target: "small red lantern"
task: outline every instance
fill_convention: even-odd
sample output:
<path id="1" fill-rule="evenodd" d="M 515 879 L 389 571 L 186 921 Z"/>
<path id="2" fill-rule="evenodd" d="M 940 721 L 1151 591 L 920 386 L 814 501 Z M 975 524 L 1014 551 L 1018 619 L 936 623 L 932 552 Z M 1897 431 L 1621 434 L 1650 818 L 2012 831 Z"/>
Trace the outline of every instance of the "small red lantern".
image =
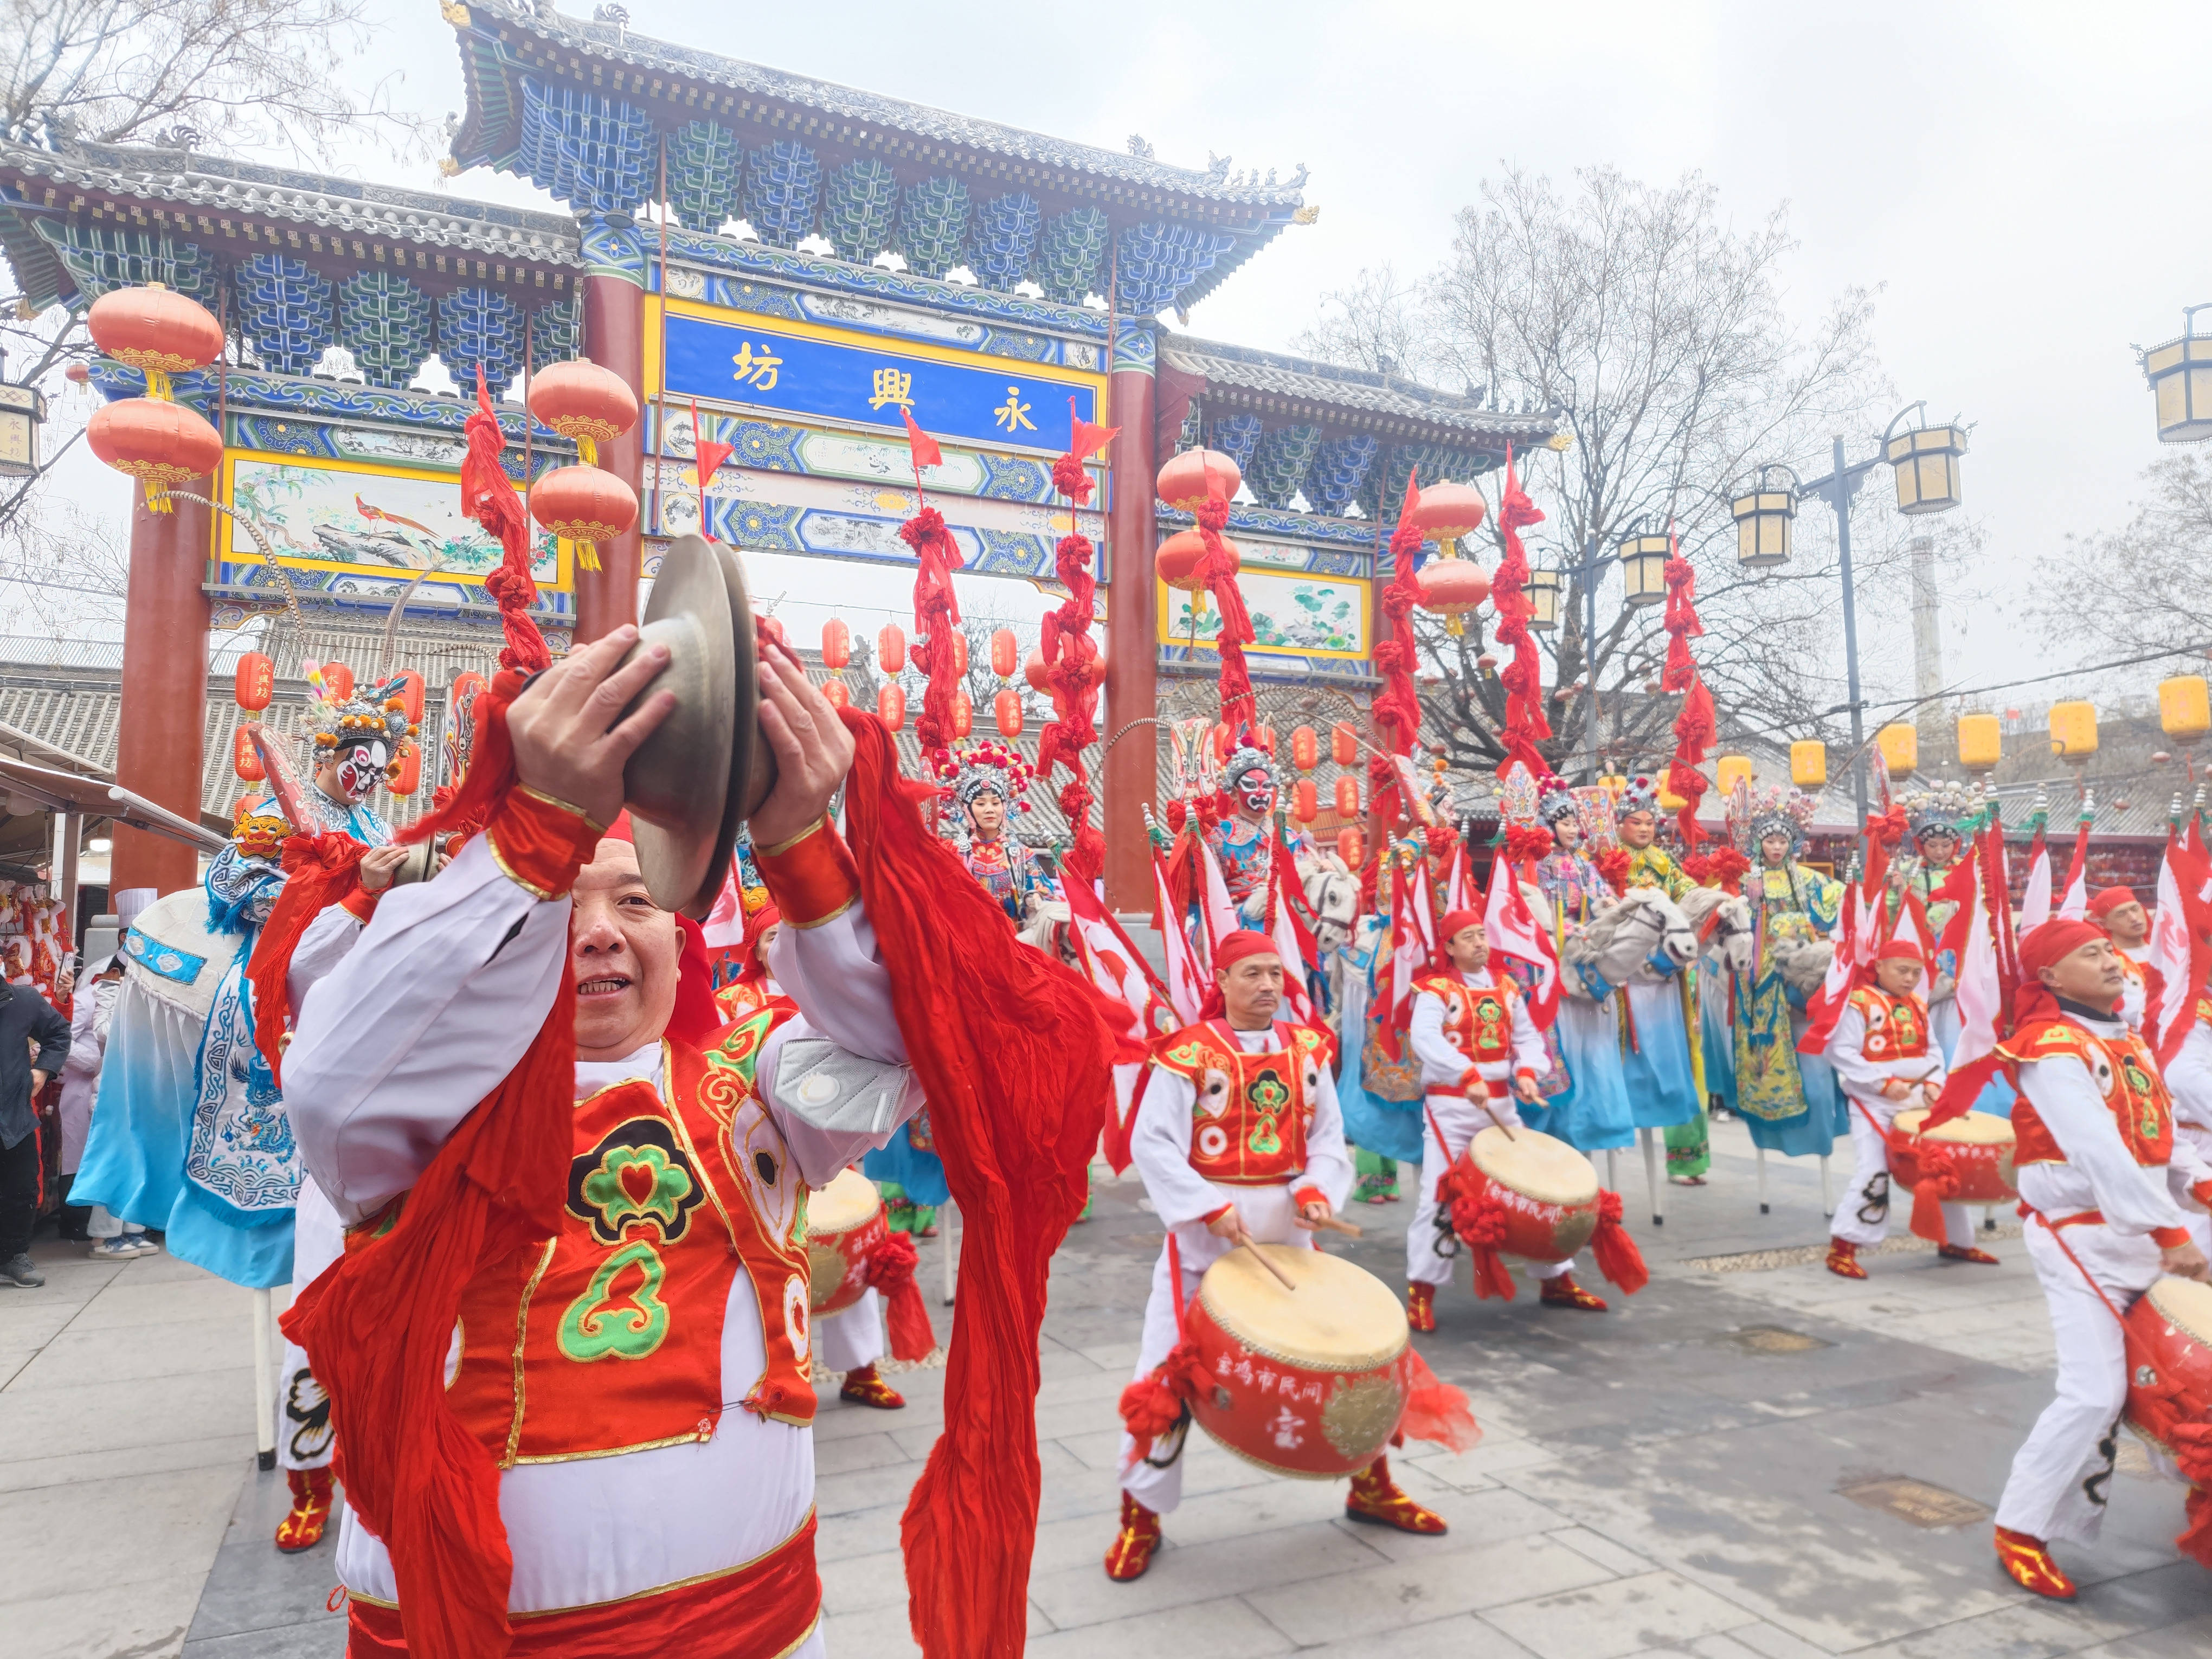
<path id="1" fill-rule="evenodd" d="M 344 664 L 334 661 L 323 664 L 319 670 L 330 701 L 343 703 L 354 696 L 356 679 L 353 672 Z"/>
<path id="2" fill-rule="evenodd" d="M 393 695 L 399 702 L 410 732 L 420 726 L 425 702 L 425 686 L 423 677 L 416 671 L 403 670 L 394 676 L 397 685 Z"/>
<path id="3" fill-rule="evenodd" d="M 418 744 L 411 741 L 403 741 L 386 769 L 386 784 L 392 793 L 399 796 L 410 796 L 419 786 L 421 775 L 421 753 Z"/>
<path id="4" fill-rule="evenodd" d="M 1002 737 L 1011 739 L 1018 737 L 1024 728 L 1025 720 L 1019 693 L 1011 686 L 999 690 L 994 699 L 994 720 L 998 731 Z"/>
<path id="5" fill-rule="evenodd" d="M 1310 779 L 1300 779 L 1296 781 L 1293 790 L 1293 817 L 1301 823 L 1312 823 L 1318 815 L 1317 792 L 1316 783 Z"/>
<path id="6" fill-rule="evenodd" d="M 1488 508 L 1480 492 L 1467 485 L 1441 482 L 1419 490 L 1409 520 L 1422 531 L 1425 539 L 1435 541 L 1446 549 L 1480 526 Z"/>
<path id="7" fill-rule="evenodd" d="M 1358 736 L 1352 726 L 1346 723 L 1338 723 L 1333 726 L 1331 734 L 1331 759 L 1339 767 L 1352 767 L 1358 762 L 1359 746 Z"/>
<path id="8" fill-rule="evenodd" d="M 195 411 L 179 404 L 142 397 L 105 404 L 93 414 L 87 428 L 87 441 L 99 460 L 143 482 L 148 510 L 159 513 L 171 512 L 167 488 L 211 475 L 220 465 L 224 445 L 215 428 Z"/>
<path id="9" fill-rule="evenodd" d="M 260 712 L 268 707 L 273 696 L 273 661 L 260 652 L 247 652 L 240 658 L 234 672 L 234 700 L 240 708 L 251 712 Z"/>
<path id="10" fill-rule="evenodd" d="M 833 617 L 823 623 L 821 641 L 821 656 L 824 666 L 833 671 L 842 671 L 848 665 L 850 659 L 850 632 L 848 624 L 840 618 Z"/>
<path id="11" fill-rule="evenodd" d="M 640 411 L 637 396 L 618 374 L 583 359 L 550 366 L 529 376 L 527 403 L 531 414 L 541 422 L 578 444 L 580 456 L 586 464 L 596 463 L 596 443 L 607 441 L 629 431 L 637 422 Z"/>
<path id="12" fill-rule="evenodd" d="M 1292 763 L 1297 770 L 1310 772 L 1317 766 L 1319 755 L 1317 734 L 1310 726 L 1301 726 L 1294 729 L 1292 735 Z"/>
<path id="13" fill-rule="evenodd" d="M 1359 788 L 1357 777 L 1347 774 L 1338 776 L 1334 787 L 1334 803 L 1338 816 L 1347 819 L 1357 817 L 1359 811 Z"/>
<path id="14" fill-rule="evenodd" d="M 1018 637 L 1011 628 L 1001 628 L 994 631 L 991 639 L 991 671 L 1000 678 L 1009 678 L 1016 672 L 1020 662 Z"/>
<path id="15" fill-rule="evenodd" d="M 1052 689 L 1048 678 L 1048 666 L 1045 664 L 1041 647 L 1030 654 L 1024 664 L 1024 677 L 1030 686 L 1038 692 L 1049 694 Z"/>
<path id="16" fill-rule="evenodd" d="M 592 465 L 570 465 L 556 469 L 538 478 L 528 489 L 529 513 L 543 528 L 556 536 L 581 544 L 582 568 L 594 572 L 600 568 L 595 546 L 618 538 L 635 523 L 639 511 L 636 494 L 626 482 Z"/>
<path id="17" fill-rule="evenodd" d="M 965 676 L 969 668 L 970 655 L 968 640 L 963 632 L 955 631 L 950 635 L 951 651 L 951 670 L 956 676 Z"/>
<path id="18" fill-rule="evenodd" d="M 894 684 L 886 684 L 878 690 L 877 707 L 878 716 L 890 729 L 895 732 L 902 730 L 906 714 L 906 695 L 902 689 Z"/>
<path id="19" fill-rule="evenodd" d="M 904 670 L 907 658 L 906 640 L 903 631 L 896 623 L 890 623 L 879 630 L 877 638 L 878 660 L 882 671 L 888 674 L 896 674 Z"/>
<path id="20" fill-rule="evenodd" d="M 971 733 L 973 723 L 973 708 L 971 700 L 965 692 L 956 692 L 953 698 L 951 717 L 953 736 L 958 739 L 966 739 Z"/>
<path id="21" fill-rule="evenodd" d="M 145 373 L 149 397 L 165 401 L 172 396 L 167 376 L 198 368 L 217 359 L 224 346 L 223 330 L 215 316 L 193 299 L 156 283 L 112 290 L 95 300 L 87 314 L 87 327 L 95 344 L 105 356 Z"/>
<path id="22" fill-rule="evenodd" d="M 823 684 L 820 689 L 825 699 L 835 708 L 842 709 L 851 706 L 851 694 L 848 685 L 842 679 L 834 678 Z"/>
<path id="23" fill-rule="evenodd" d="M 1420 592 L 1417 603 L 1425 611 L 1446 617 L 1447 632 L 1455 636 L 1464 633 L 1463 617 L 1476 610 L 1489 593 L 1490 583 L 1487 574 L 1474 561 L 1456 556 L 1434 558 L 1421 568 L 1415 578 Z"/>
<path id="24" fill-rule="evenodd" d="M 1364 862 L 1364 838 L 1359 829 L 1347 826 L 1340 830 L 1336 841 L 1338 854 L 1350 869 L 1357 872 Z"/>
<path id="25" fill-rule="evenodd" d="M 1210 496 L 1227 502 L 1234 498 L 1242 486 L 1241 471 L 1234 459 L 1222 452 L 1202 448 L 1185 451 L 1170 459 L 1158 471 L 1156 487 L 1158 498 L 1178 510 L 1193 512 Z"/>
<path id="26" fill-rule="evenodd" d="M 234 733 L 234 769 L 237 777 L 250 783 L 263 781 L 266 775 L 264 765 L 247 731 L 241 727 Z"/>
<path id="27" fill-rule="evenodd" d="M 1155 556 L 1156 571 L 1162 580 L 1173 589 L 1196 593 L 1202 592 L 1206 584 L 1201 573 L 1207 550 L 1200 532 L 1194 529 L 1179 532 L 1161 544 Z M 1201 601 L 1194 603 L 1194 610 L 1203 609 Z M 1226 543 L 1233 553 L 1235 544 Z"/>

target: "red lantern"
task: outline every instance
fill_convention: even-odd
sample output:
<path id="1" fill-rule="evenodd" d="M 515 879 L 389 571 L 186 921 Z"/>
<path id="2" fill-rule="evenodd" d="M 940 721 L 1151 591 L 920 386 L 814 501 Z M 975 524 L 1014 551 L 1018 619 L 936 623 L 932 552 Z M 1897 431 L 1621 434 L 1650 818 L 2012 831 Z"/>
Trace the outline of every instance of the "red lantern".
<path id="1" fill-rule="evenodd" d="M 1419 490 L 1409 520 L 1422 531 L 1424 538 L 1447 545 L 1471 533 L 1480 526 L 1488 509 L 1480 493 L 1468 485 L 1441 482 Z"/>
<path id="2" fill-rule="evenodd" d="M 1299 726 L 1292 732 L 1292 763 L 1297 770 L 1310 772 L 1318 763 L 1318 738 L 1314 728 L 1309 726 Z"/>
<path id="3" fill-rule="evenodd" d="M 1024 676 L 1030 686 L 1041 693 L 1050 693 L 1052 690 L 1048 676 L 1048 669 L 1040 648 L 1029 655 L 1024 665 Z"/>
<path id="4" fill-rule="evenodd" d="M 1181 532 L 1162 543 L 1155 554 L 1156 570 L 1161 580 L 1172 588 L 1194 592 L 1202 590 L 1206 583 L 1200 571 L 1208 550 L 1200 533 L 1195 529 Z"/>
<path id="5" fill-rule="evenodd" d="M 991 639 L 991 671 L 1000 678 L 1010 678 L 1016 672 L 1020 661 L 1018 637 L 1011 628 L 1001 628 L 994 631 Z"/>
<path id="6" fill-rule="evenodd" d="M 242 727 L 234 732 L 234 770 L 240 779 L 251 782 L 260 781 L 265 777 L 265 771 L 258 754 L 252 744 L 248 732 Z"/>
<path id="7" fill-rule="evenodd" d="M 994 699 L 994 720 L 998 732 L 1002 737 L 1012 739 L 1019 736 L 1024 728 L 1025 720 L 1019 693 L 1011 687 L 1000 690 Z"/>
<path id="8" fill-rule="evenodd" d="M 896 623 L 890 623 L 879 630 L 877 639 L 879 665 L 884 673 L 894 674 L 902 672 L 906 665 L 906 640 L 902 630 Z"/>
<path id="9" fill-rule="evenodd" d="M 1338 816 L 1346 819 L 1356 817 L 1359 812 L 1359 787 L 1356 776 L 1348 774 L 1338 776 L 1334 787 L 1334 803 Z"/>
<path id="10" fill-rule="evenodd" d="M 143 481 L 148 510 L 164 513 L 171 510 L 166 490 L 171 485 L 203 478 L 216 471 L 223 453 L 223 442 L 214 427 L 193 410 L 173 403 L 141 397 L 106 404 L 94 413 L 87 428 L 87 441 L 97 458 L 108 465 Z"/>
<path id="11" fill-rule="evenodd" d="M 963 692 L 955 692 L 953 699 L 951 718 L 953 736 L 958 739 L 965 739 L 970 735 L 973 723 L 972 700 Z"/>
<path id="12" fill-rule="evenodd" d="M 234 701 L 240 708 L 251 712 L 258 712 L 268 708 L 273 696 L 273 663 L 268 656 L 258 652 L 247 652 L 240 658 L 234 672 Z"/>
<path id="13" fill-rule="evenodd" d="M 393 695 L 399 702 L 410 732 L 420 726 L 425 702 L 425 686 L 422 675 L 414 670 L 402 670 L 394 678 L 398 684 Z"/>
<path id="14" fill-rule="evenodd" d="M 1221 452 L 1201 448 L 1183 452 L 1170 459 L 1158 471 L 1156 490 L 1160 500 L 1180 510 L 1193 512 L 1210 496 L 1226 501 L 1233 500 L 1242 485 L 1241 471 L 1234 459 Z"/>
<path id="15" fill-rule="evenodd" d="M 353 696 L 356 683 L 354 673 L 345 664 L 336 662 L 322 664 L 319 672 L 330 699 L 337 702 L 345 702 Z"/>
<path id="16" fill-rule="evenodd" d="M 850 659 L 850 632 L 848 624 L 840 618 L 833 617 L 823 623 L 821 639 L 821 656 L 824 666 L 833 671 L 841 671 L 847 667 Z"/>
<path id="17" fill-rule="evenodd" d="M 1360 830 L 1347 826 L 1340 830 L 1336 842 L 1338 854 L 1350 869 L 1357 872 L 1364 862 L 1364 840 Z"/>
<path id="18" fill-rule="evenodd" d="M 1489 577 L 1474 561 L 1460 557 L 1437 557 L 1423 567 L 1415 577 L 1420 592 L 1417 603 L 1423 611 L 1446 617 L 1448 631 L 1455 636 L 1463 632 L 1462 617 L 1475 611 L 1489 593 Z"/>
<path id="19" fill-rule="evenodd" d="M 968 671 L 970 655 L 969 643 L 965 633 L 955 631 L 950 635 L 951 649 L 951 669 L 955 676 L 965 676 Z"/>
<path id="20" fill-rule="evenodd" d="M 822 684 L 821 692 L 834 708 L 842 709 L 851 706 L 851 695 L 849 688 L 844 680 L 834 678 Z"/>
<path id="21" fill-rule="evenodd" d="M 1293 817 L 1302 823 L 1312 823 L 1318 815 L 1317 788 L 1312 779 L 1300 779 L 1296 781 L 1293 791 Z"/>
<path id="22" fill-rule="evenodd" d="M 1339 767 L 1352 767 L 1358 762 L 1359 746 L 1357 734 L 1352 726 L 1345 723 L 1337 723 L 1333 726 L 1331 735 L 1331 759 Z"/>
<path id="23" fill-rule="evenodd" d="M 580 458 L 587 463 L 596 462 L 595 446 L 628 432 L 636 422 L 640 413 L 637 398 L 620 374 L 586 361 L 581 360 L 551 365 L 530 375 L 526 401 L 532 416 L 550 428 L 578 443 Z"/>
<path id="24" fill-rule="evenodd" d="M 217 359 L 224 346 L 223 330 L 215 316 L 193 299 L 157 283 L 112 290 L 94 301 L 87 314 L 87 327 L 96 346 L 106 356 L 147 374 L 149 395 L 160 400 L 170 397 L 166 376 L 196 369 Z"/>
<path id="25" fill-rule="evenodd" d="M 387 787 L 394 795 L 410 796 L 419 786 L 421 773 L 421 755 L 419 746 L 412 741 L 403 741 L 386 769 Z"/>
<path id="26" fill-rule="evenodd" d="M 885 684 L 880 688 L 878 696 L 878 713 L 880 719 L 895 732 L 902 730 L 906 712 L 906 696 L 902 689 L 894 684 Z"/>
<path id="27" fill-rule="evenodd" d="M 541 477 L 529 488 L 529 513 L 543 528 L 555 535 L 583 544 L 582 564 L 587 571 L 599 569 L 595 544 L 615 540 L 630 528 L 638 517 L 637 495 L 628 483 L 594 466 L 577 465 L 558 468 Z"/>

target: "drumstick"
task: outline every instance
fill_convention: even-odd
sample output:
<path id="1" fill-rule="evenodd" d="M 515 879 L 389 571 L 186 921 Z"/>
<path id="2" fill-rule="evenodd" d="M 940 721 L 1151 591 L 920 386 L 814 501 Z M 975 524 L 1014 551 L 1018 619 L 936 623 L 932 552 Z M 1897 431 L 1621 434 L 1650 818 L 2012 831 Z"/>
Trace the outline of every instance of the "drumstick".
<path id="1" fill-rule="evenodd" d="M 1291 1280 L 1261 1250 L 1254 1241 L 1248 1239 L 1243 1244 L 1271 1275 L 1286 1290 L 1294 1291 L 1296 1288 Z"/>
<path id="2" fill-rule="evenodd" d="M 1329 1216 L 1312 1222 L 1312 1225 L 1357 1238 L 1364 1237 L 1363 1230 L 1357 1224 Z"/>
<path id="3" fill-rule="evenodd" d="M 1499 1127 L 1510 1142 L 1516 1139 L 1512 1130 L 1503 1123 L 1493 1110 L 1486 1098 L 1480 1104 L 1494 1127 Z"/>

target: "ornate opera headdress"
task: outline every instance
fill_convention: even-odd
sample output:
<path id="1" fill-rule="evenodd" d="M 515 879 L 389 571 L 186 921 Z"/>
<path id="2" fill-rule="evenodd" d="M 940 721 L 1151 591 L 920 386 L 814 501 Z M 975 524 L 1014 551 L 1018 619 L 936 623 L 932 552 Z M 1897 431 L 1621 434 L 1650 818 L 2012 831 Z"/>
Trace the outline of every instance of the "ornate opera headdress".
<path id="1" fill-rule="evenodd" d="M 1581 808 L 1575 793 L 1565 780 L 1554 775 L 1548 775 L 1537 781 L 1536 815 L 1547 824 L 1555 824 L 1571 817 L 1579 820 Z"/>
<path id="2" fill-rule="evenodd" d="M 1954 784 L 1936 789 L 1915 792 L 1904 797 L 1899 803 L 1905 808 L 1915 846 L 1932 833 L 1960 837 L 1960 821 L 1972 808 L 1964 789 Z"/>
<path id="3" fill-rule="evenodd" d="M 1638 776 L 1628 781 L 1617 799 L 1614 808 L 1616 823 L 1638 812 L 1649 813 L 1656 817 L 1661 811 L 1657 787 L 1654 780 L 1648 776 Z"/>
<path id="4" fill-rule="evenodd" d="M 359 695 L 341 699 L 334 696 L 319 667 L 309 666 L 306 674 L 314 691 L 305 725 L 313 751 L 312 759 L 317 765 L 349 744 L 382 741 L 391 755 L 396 755 L 400 741 L 413 733 L 399 695 L 404 682 L 398 678 L 367 689 Z"/>
<path id="5" fill-rule="evenodd" d="M 1033 775 L 1030 764 L 1013 746 L 987 738 L 965 748 L 951 750 L 951 792 L 963 811 L 982 793 L 995 793 L 1006 803 L 1010 812 L 1027 813 L 1032 809 L 1026 797 Z"/>
<path id="6" fill-rule="evenodd" d="M 1739 850 L 1756 860 L 1760 843 L 1771 834 L 1783 834 L 1790 838 L 1789 856 L 1794 860 L 1804 847 L 1807 829 L 1817 804 L 1813 797 L 1793 787 L 1778 785 L 1762 785 L 1747 788 L 1747 799 L 1741 811 L 1732 803 L 1731 815 L 1735 822 Z"/>

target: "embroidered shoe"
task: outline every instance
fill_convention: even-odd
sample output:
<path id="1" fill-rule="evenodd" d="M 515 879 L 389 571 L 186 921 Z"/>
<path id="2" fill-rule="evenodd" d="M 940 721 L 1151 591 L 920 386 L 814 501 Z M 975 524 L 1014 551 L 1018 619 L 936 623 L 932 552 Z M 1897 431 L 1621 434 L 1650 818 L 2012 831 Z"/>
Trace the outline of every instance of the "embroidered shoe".
<path id="1" fill-rule="evenodd" d="M 2051 1600 L 2074 1601 L 2077 1587 L 2055 1564 L 2043 1542 L 2027 1534 L 2000 1527 L 1995 1529 L 1995 1547 L 2001 1565 L 2011 1577 L 2027 1589 Z"/>
<path id="2" fill-rule="evenodd" d="M 1831 1246 L 1826 1262 L 1826 1270 L 1838 1276 L 1851 1279 L 1864 1280 L 1869 1276 L 1856 1259 L 1856 1245 L 1850 1242 L 1832 1237 Z"/>
<path id="3" fill-rule="evenodd" d="M 1437 1328 L 1433 1308 L 1434 1286 L 1425 1283 L 1413 1282 L 1408 1285 L 1407 1316 L 1410 1330 L 1420 1333 L 1433 1333 Z"/>
<path id="4" fill-rule="evenodd" d="M 280 1553 L 300 1553 L 313 1547 L 324 1535 L 332 1501 L 332 1472 L 328 1466 L 319 1468 L 286 1470 L 293 1500 L 292 1507 L 276 1528 L 274 1543 Z"/>
<path id="5" fill-rule="evenodd" d="M 1158 1516 L 1124 1491 L 1121 1496 L 1121 1529 L 1103 1559 L 1107 1576 L 1116 1582 L 1129 1582 L 1144 1575 L 1163 1537 Z"/>
<path id="6" fill-rule="evenodd" d="M 1958 1246 L 1945 1243 L 1939 1246 L 1938 1255 L 1941 1259 L 1986 1265 L 1999 1265 L 2001 1260 L 1992 1254 L 1976 1248 Z"/>
<path id="7" fill-rule="evenodd" d="M 878 1409 L 901 1409 L 907 1404 L 902 1395 L 882 1380 L 873 1363 L 846 1373 L 840 1392 L 842 1399 Z"/>
<path id="8" fill-rule="evenodd" d="M 1449 1530 L 1445 1519 L 1416 1503 L 1390 1480 L 1386 1456 L 1378 1456 L 1371 1465 L 1354 1474 L 1346 1507 L 1346 1518 L 1363 1523 L 1385 1525 L 1410 1534 L 1439 1535 Z"/>
<path id="9" fill-rule="evenodd" d="M 1540 1282 L 1540 1299 L 1542 1304 L 1587 1311 L 1607 1311 L 1608 1304 L 1605 1299 L 1585 1290 L 1577 1284 L 1571 1273 L 1563 1273 Z"/>

